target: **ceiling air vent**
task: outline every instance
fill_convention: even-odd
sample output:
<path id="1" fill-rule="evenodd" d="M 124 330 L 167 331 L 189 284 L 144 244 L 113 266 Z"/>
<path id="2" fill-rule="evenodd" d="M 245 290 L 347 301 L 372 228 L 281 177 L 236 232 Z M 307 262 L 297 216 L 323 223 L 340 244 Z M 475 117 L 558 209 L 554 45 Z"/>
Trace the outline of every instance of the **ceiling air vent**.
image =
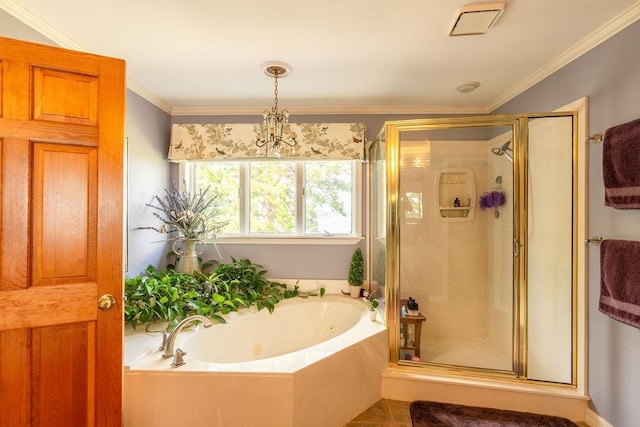
<path id="1" fill-rule="evenodd" d="M 506 5 L 504 2 L 495 2 L 497 3 L 475 4 L 470 4 L 463 6 L 458 10 L 452 27 L 449 34 L 450 36 L 473 35 L 478 35 L 486 33 L 495 23 L 503 12 Z"/>

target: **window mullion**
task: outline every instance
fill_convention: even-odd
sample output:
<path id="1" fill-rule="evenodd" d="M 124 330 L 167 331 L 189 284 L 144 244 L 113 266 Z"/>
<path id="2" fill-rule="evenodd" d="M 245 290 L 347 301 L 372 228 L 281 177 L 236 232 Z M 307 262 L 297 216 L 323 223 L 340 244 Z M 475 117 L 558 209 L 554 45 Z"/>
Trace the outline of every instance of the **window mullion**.
<path id="1" fill-rule="evenodd" d="M 249 233 L 250 200 L 250 162 L 239 162 L 239 227 L 240 235 L 248 235 Z"/>
<path id="2" fill-rule="evenodd" d="M 194 176 L 195 178 L 194 169 L 194 163 L 189 161 L 179 162 L 178 173 L 179 177 L 178 186 L 180 191 L 184 191 L 187 190 L 192 193 L 195 191 L 196 186 Z"/>
<path id="3" fill-rule="evenodd" d="M 363 236 L 363 198 L 367 192 L 363 185 L 363 167 L 363 163 L 353 162 L 352 165 L 352 195 L 356 195 L 352 199 L 352 233 L 359 236 Z"/>
<path id="4" fill-rule="evenodd" d="M 304 226 L 305 208 L 304 210 L 305 202 L 305 161 L 297 161 L 296 164 L 296 235 L 304 235 L 306 232 Z"/>

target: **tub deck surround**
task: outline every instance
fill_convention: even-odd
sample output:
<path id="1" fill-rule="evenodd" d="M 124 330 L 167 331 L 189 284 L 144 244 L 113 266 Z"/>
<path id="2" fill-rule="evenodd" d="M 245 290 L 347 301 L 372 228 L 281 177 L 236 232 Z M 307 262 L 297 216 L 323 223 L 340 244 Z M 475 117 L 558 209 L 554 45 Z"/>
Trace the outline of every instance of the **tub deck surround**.
<path id="1" fill-rule="evenodd" d="M 323 297 L 295 298 L 278 303 L 272 315 L 266 310 L 243 310 L 228 317 L 230 323 L 196 331 L 183 331 L 175 346 L 187 352 L 184 366 L 172 368 L 169 360 L 161 359 L 160 334 L 148 334 L 142 329 L 125 336 L 125 425 L 139 427 L 151 426 L 156 427 L 201 423 L 214 426 L 342 426 L 380 399 L 381 375 L 388 365 L 388 334 L 383 322 L 369 320 L 367 307 L 361 300 L 340 295 L 327 295 Z M 271 339 L 282 341 L 288 353 L 254 360 L 230 361 L 225 354 L 210 355 L 205 346 L 198 348 L 197 340 L 205 338 L 245 356 L 259 344 L 265 351 L 270 345 L 261 339 L 271 335 Z M 262 331 L 256 335 L 261 341 L 255 345 L 249 341 L 235 345 L 227 341 L 233 336 L 205 337 L 204 332 L 218 328 L 233 327 L 234 319 L 246 331 L 260 331 L 260 325 L 276 319 L 273 334 Z M 297 344 L 295 335 L 310 328 L 316 330 L 316 338 L 324 341 L 311 343 L 305 348 L 292 351 L 291 344 Z M 224 356 L 225 362 L 214 363 L 203 360 L 210 357 L 216 360 Z M 286 328 L 286 324 L 294 325 L 299 331 Z M 251 325 L 252 318 L 257 324 Z"/>

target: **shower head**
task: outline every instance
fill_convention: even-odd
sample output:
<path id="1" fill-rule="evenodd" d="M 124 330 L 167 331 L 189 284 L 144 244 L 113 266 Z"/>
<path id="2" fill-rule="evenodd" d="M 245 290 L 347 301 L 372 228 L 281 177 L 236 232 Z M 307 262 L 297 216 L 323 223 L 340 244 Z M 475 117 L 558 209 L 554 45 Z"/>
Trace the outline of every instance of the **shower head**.
<path id="1" fill-rule="evenodd" d="M 505 156 L 509 161 L 513 163 L 513 157 L 511 153 L 514 151 L 510 148 L 511 140 L 508 140 L 507 142 L 503 144 L 500 148 L 497 147 L 492 149 L 491 152 L 496 155 L 501 156 Z"/>

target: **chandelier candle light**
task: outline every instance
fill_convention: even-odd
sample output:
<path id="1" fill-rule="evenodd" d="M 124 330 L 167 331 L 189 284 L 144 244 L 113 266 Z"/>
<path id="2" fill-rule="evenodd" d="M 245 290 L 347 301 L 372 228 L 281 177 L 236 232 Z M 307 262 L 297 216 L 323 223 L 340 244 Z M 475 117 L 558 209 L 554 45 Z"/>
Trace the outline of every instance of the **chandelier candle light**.
<path id="1" fill-rule="evenodd" d="M 286 64 L 279 62 L 269 62 L 262 65 L 264 73 L 269 76 L 274 78 L 274 106 L 269 110 L 265 110 L 263 114 L 264 124 L 264 129 L 267 133 L 264 138 L 260 132 L 256 136 L 256 140 L 255 144 L 259 148 L 265 147 L 265 154 L 268 155 L 270 149 L 275 157 L 279 157 L 281 149 L 285 145 L 290 147 L 295 151 L 295 146 L 297 143 L 295 132 L 291 132 L 288 123 L 289 114 L 287 110 L 278 111 L 278 77 L 284 77 L 290 73 L 291 67 Z M 283 137 L 284 130 L 290 135 Z"/>

